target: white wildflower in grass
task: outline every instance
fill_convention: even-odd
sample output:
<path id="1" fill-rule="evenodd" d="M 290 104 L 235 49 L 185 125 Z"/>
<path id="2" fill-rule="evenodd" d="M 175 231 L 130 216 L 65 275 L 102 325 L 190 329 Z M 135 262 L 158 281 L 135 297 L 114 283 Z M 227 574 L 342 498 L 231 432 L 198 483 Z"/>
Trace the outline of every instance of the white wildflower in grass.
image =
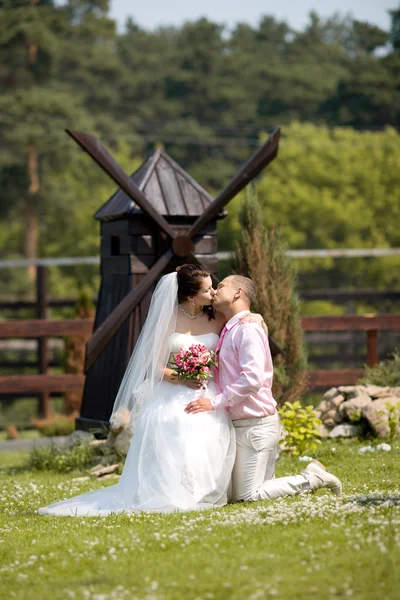
<path id="1" fill-rule="evenodd" d="M 54 600 L 166 600 L 170 598 L 211 599 L 217 588 L 232 600 L 265 600 L 270 597 L 289 598 L 326 598 L 329 587 L 336 588 L 335 597 L 368 597 L 372 589 L 377 597 L 392 599 L 397 579 L 395 566 L 400 560 L 400 479 L 398 467 L 400 446 L 395 440 L 390 451 L 373 446 L 376 452 L 367 451 L 358 456 L 358 441 L 335 441 L 336 452 L 332 452 L 331 441 L 321 443 L 316 456 L 331 471 L 343 479 L 344 495 L 338 498 L 325 490 L 277 500 L 235 504 L 209 511 L 165 515 L 149 514 L 112 516 L 105 518 L 84 519 L 40 517 L 36 513 L 38 506 L 104 485 L 100 482 L 71 483 L 67 476 L 42 473 L 0 471 L 0 582 L 6 598 L 25 597 L 34 600 L 50 597 Z M 300 472 L 298 460 L 282 455 L 278 465 L 277 477 Z M 268 562 L 268 570 L 253 568 L 255 556 Z M 73 572 L 73 579 L 66 590 L 63 586 Z"/>
<path id="2" fill-rule="evenodd" d="M 391 445 L 390 445 L 386 443 L 381 443 L 376 446 L 377 450 L 381 450 L 387 452 L 391 451 Z"/>
<path id="3" fill-rule="evenodd" d="M 306 456 L 302 456 L 298 457 L 298 460 L 302 462 L 310 462 L 314 459 L 312 457 Z"/>
<path id="4" fill-rule="evenodd" d="M 370 453 L 374 453 L 375 452 L 375 448 L 372 446 L 364 446 L 360 448 L 358 452 L 360 454 Z"/>
<path id="5" fill-rule="evenodd" d="M 370 445 L 361 447 L 358 451 L 359 454 L 371 453 L 375 453 L 377 451 L 382 451 L 387 452 L 391 451 L 392 447 L 388 444 L 386 443 L 382 443 L 375 446 L 376 447 Z"/>

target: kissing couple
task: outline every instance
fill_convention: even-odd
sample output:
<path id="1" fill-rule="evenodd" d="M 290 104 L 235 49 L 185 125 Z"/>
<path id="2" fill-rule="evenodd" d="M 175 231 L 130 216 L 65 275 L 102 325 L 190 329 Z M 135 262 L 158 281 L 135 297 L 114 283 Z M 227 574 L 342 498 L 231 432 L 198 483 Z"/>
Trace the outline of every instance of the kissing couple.
<path id="1" fill-rule="evenodd" d="M 276 403 L 272 393 L 273 367 L 266 327 L 261 316 L 252 314 L 250 308 L 256 297 L 256 287 L 253 281 L 240 275 L 228 275 L 214 291 L 210 274 L 198 266 L 186 264 L 161 278 L 153 294 L 147 318 L 130 360 L 117 395 L 110 420 L 111 430 L 129 429 L 132 438 L 122 474 L 117 484 L 61 501 L 38 510 L 40 515 L 79 516 L 103 516 L 118 513 L 189 511 L 223 506 L 229 501 L 246 501 L 276 498 L 326 488 L 337 494 L 341 494 L 341 482 L 317 461 L 313 461 L 298 475 L 274 479 L 280 433 L 280 422 Z M 177 368 L 176 356 L 199 344 L 204 352 L 211 351 L 216 353 L 218 365 L 207 385 L 197 379 L 182 377 Z"/>

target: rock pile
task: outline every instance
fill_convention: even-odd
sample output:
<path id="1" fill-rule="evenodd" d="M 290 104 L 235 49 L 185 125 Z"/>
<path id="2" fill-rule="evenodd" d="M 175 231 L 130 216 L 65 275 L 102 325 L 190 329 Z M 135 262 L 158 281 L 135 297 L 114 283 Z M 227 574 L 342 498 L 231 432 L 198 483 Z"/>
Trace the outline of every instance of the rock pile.
<path id="1" fill-rule="evenodd" d="M 379 437 L 388 437 L 390 432 L 389 425 L 389 418 L 391 410 L 395 412 L 397 417 L 397 433 L 400 434 L 400 387 L 384 387 L 373 385 L 357 385 L 355 386 L 347 386 L 333 387 L 325 393 L 322 401 L 315 409 L 315 413 L 322 422 L 321 437 L 351 437 L 359 435 L 369 430 Z"/>

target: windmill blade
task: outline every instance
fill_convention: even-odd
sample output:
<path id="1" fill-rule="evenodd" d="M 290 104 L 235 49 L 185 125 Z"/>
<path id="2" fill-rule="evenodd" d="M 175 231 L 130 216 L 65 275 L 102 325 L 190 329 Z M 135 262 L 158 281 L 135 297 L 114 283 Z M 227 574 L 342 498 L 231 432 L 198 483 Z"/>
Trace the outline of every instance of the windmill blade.
<path id="1" fill-rule="evenodd" d="M 191 228 L 188 235 L 192 237 L 198 233 L 218 214 L 220 210 L 254 178 L 274 159 L 277 154 L 280 135 L 280 130 L 278 127 L 271 135 L 265 143 L 254 153 L 243 167 L 238 172 L 231 181 L 218 195 L 205 211 L 195 222 Z"/>
<path id="2" fill-rule="evenodd" d="M 86 347 L 85 368 L 85 372 L 87 372 L 115 335 L 163 271 L 170 261 L 173 255 L 172 250 L 168 250 L 153 266 L 139 284 L 127 294 L 123 300 L 119 303 L 111 313 L 92 335 L 88 342 Z"/>
<path id="3" fill-rule="evenodd" d="M 156 211 L 142 192 L 119 165 L 108 151 L 94 135 L 67 129 L 65 130 L 95 161 L 136 204 L 150 217 L 154 220 L 161 229 L 171 238 L 175 239 L 175 233 L 165 218 Z"/>

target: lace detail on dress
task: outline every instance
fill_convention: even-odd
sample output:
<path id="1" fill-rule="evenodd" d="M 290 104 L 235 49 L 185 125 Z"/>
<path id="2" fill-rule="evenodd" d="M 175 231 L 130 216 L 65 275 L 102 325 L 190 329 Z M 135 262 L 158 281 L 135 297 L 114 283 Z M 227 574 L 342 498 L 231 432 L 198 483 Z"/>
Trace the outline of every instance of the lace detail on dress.
<path id="1" fill-rule="evenodd" d="M 193 494 L 194 490 L 194 485 L 195 479 L 192 472 L 187 465 L 185 465 L 183 471 L 181 481 L 181 483 L 186 490 Z"/>

